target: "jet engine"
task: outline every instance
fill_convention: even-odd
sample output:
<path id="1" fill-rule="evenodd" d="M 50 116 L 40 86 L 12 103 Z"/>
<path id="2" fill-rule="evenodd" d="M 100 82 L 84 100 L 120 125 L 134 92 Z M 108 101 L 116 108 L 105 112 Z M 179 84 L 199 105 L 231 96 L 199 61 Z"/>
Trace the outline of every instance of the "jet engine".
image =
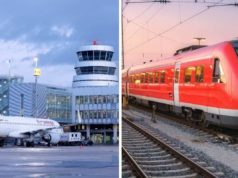
<path id="1" fill-rule="evenodd" d="M 48 143 L 51 144 L 57 144 L 60 140 L 61 136 L 63 132 L 63 129 L 62 128 L 58 128 L 56 129 L 52 129 L 48 131 L 43 135 L 42 139 Z"/>

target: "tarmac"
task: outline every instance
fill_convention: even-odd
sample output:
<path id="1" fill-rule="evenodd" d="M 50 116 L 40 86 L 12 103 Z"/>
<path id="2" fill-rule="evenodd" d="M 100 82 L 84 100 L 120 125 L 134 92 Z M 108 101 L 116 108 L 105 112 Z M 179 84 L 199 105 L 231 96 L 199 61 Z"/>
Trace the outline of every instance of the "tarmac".
<path id="1" fill-rule="evenodd" d="M 118 146 L 86 146 L 82 147 L 78 146 L 69 146 L 67 147 L 36 147 L 32 148 L 14 147 L 6 147 L 0 148 L 0 177 L 9 178 L 7 177 L 16 178 L 70 178 L 78 177 L 91 178 L 96 177 L 111 178 L 115 178 L 119 177 Z"/>

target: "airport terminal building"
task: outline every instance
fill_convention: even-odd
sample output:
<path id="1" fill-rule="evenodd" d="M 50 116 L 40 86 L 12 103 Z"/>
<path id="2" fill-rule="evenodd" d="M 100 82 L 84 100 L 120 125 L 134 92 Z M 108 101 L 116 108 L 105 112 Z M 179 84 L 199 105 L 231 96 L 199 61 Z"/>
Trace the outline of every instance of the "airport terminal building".
<path id="1" fill-rule="evenodd" d="M 119 97 L 118 78 L 115 74 L 116 68 L 116 63 L 112 60 L 114 49 L 110 46 L 101 45 L 93 44 L 95 45 L 82 46 L 77 53 L 78 58 L 74 69 L 77 74 L 73 77 L 72 88 L 62 88 L 53 86 L 31 83 L 23 83 L 23 77 L 17 76 L 13 77 L 5 76 L 0 76 L 0 114 L 4 115 L 49 118 L 57 121 L 62 124 L 79 122 L 78 126 L 69 128 L 72 131 L 80 131 L 83 137 L 92 139 L 94 143 L 102 144 L 109 143 L 109 144 L 117 142 L 118 135 L 119 113 Z"/>

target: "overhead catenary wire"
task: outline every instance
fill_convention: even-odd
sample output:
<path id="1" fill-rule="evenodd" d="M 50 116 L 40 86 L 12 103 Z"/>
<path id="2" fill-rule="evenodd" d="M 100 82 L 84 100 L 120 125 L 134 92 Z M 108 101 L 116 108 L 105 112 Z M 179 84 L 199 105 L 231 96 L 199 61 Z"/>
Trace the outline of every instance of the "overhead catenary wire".
<path id="1" fill-rule="evenodd" d="M 218 7 L 231 6 L 237 6 L 238 8 L 238 3 L 232 3 L 228 4 L 222 4 L 218 5 L 220 4 L 216 5 L 212 5 L 208 6 L 209 8 L 214 7 Z"/>
<path id="2" fill-rule="evenodd" d="M 147 17 L 148 21 L 147 19 L 146 21 L 142 26 L 146 25 L 147 24 L 152 20 L 153 20 L 153 19 L 160 11 L 164 6 L 161 6 L 156 12 L 155 10 L 155 14 L 154 12 L 148 19 Z M 127 42 L 137 34 L 142 28 L 139 28 L 129 36 L 126 40 Z M 128 19 L 125 17 L 124 17 L 127 21 L 129 23 L 134 22 L 134 20 Z M 136 25 L 135 23 L 134 25 Z M 138 25 L 137 27 L 139 27 Z"/>
<path id="3" fill-rule="evenodd" d="M 150 3 L 150 5 L 144 9 L 141 13 L 129 20 L 132 21 L 140 17 L 146 13 L 146 11 L 148 11 L 152 6 L 153 8 L 153 4 L 155 3 Z"/>
<path id="4" fill-rule="evenodd" d="M 151 33 L 156 34 L 154 35 L 159 35 L 159 33 L 155 32 L 148 28 L 144 26 L 133 21 L 132 22 L 133 24 L 139 27 L 139 28 Z M 180 43 L 182 43 L 174 39 L 167 37 L 163 35 L 160 35 L 161 38 L 164 38 L 169 40 L 172 41 Z M 126 19 L 127 19 L 124 15 L 123 17 Z"/>
<path id="5" fill-rule="evenodd" d="M 159 3 L 157 2 L 162 3 L 187 3 L 192 4 L 190 3 L 203 4 L 213 4 L 217 2 L 215 1 L 199 0 L 180 0 L 182 1 L 178 0 L 143 0 L 141 1 L 127 1 L 126 4 L 131 4 L 135 3 L 133 4 L 140 3 L 142 4 L 147 3 Z"/>
<path id="6" fill-rule="evenodd" d="M 178 23 L 159 33 L 158 33 L 152 37 L 146 40 L 131 48 L 126 51 L 126 53 L 128 53 L 147 43 L 153 40 L 174 29 L 181 25 L 202 14 L 210 9 L 210 7 L 206 7 L 206 8 L 202 10 L 197 13 L 196 13 L 189 17 L 185 19 Z M 216 5 L 222 2 L 223 1 L 225 0 L 221 0 L 213 4 Z"/>

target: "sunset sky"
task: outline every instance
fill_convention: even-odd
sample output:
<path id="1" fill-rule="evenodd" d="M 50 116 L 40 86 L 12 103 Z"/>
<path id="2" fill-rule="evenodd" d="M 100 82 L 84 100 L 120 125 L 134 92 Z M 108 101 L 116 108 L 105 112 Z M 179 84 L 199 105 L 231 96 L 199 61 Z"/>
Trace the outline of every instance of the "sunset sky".
<path id="1" fill-rule="evenodd" d="M 198 0 L 198 3 L 194 3 L 194 0 L 171 0 L 171 3 L 165 4 L 156 2 L 152 3 L 130 3 L 127 5 L 123 4 L 124 41 L 125 61 L 125 66 L 128 67 L 132 65 L 141 64 L 145 61 L 154 60 L 152 61 L 160 60 L 166 57 L 172 56 L 177 49 L 194 44 L 198 44 L 198 41 L 194 40 L 195 37 L 203 37 L 207 39 L 201 42 L 202 45 L 209 45 L 228 40 L 237 39 L 238 35 L 238 7 L 230 6 L 206 7 L 218 2 L 217 5 L 238 2 L 233 0 L 210 0 L 209 3 L 203 3 L 209 1 L 205 0 Z M 176 26 L 171 30 L 164 32 L 174 26 Z M 136 0 L 130 0 L 131 2 Z"/>

